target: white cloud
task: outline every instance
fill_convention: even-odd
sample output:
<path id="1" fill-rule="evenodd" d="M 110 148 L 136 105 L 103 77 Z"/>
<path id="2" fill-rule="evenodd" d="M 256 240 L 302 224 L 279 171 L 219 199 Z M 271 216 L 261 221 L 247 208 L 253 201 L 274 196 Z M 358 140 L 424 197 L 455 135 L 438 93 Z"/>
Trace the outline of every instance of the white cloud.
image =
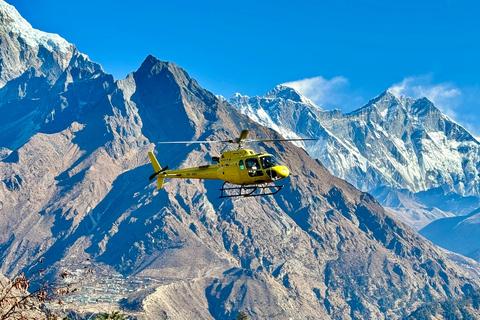
<path id="1" fill-rule="evenodd" d="M 358 97 L 352 98 L 352 94 L 347 92 L 350 90 L 350 85 L 348 79 L 342 76 L 335 77 L 329 80 L 319 76 L 310 78 L 284 83 L 282 84 L 296 90 L 311 100 L 318 105 L 324 108 L 330 108 L 334 107 L 341 108 L 346 104 L 350 105 L 358 102 Z"/>
<path id="2" fill-rule="evenodd" d="M 434 103 L 434 105 L 451 118 L 457 118 L 457 110 L 460 106 L 462 98 L 462 91 L 453 84 L 448 82 L 437 84 L 433 84 L 433 75 L 424 75 L 422 76 L 417 76 L 407 77 L 402 81 L 393 85 L 388 89 L 398 95 L 404 95 L 416 99 L 425 97 Z"/>

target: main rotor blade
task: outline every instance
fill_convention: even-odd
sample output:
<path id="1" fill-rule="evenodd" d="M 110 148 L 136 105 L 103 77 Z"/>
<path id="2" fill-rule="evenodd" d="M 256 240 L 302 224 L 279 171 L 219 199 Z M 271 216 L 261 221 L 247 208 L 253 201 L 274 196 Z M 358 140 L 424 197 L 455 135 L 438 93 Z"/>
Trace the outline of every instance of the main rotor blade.
<path id="1" fill-rule="evenodd" d="M 304 138 L 298 138 L 296 139 L 269 139 L 251 140 L 245 140 L 243 141 L 247 143 L 252 142 L 267 142 L 284 141 L 315 141 L 319 139 L 308 138 L 302 139 Z"/>
<path id="2" fill-rule="evenodd" d="M 242 130 L 239 138 L 239 141 L 245 140 L 249 132 L 249 130 Z"/>
<path id="3" fill-rule="evenodd" d="M 233 140 L 212 140 L 198 141 L 200 140 L 192 141 L 161 141 L 155 143 L 162 144 L 192 144 L 197 143 L 201 144 L 218 143 L 238 143 L 242 142 L 246 143 L 255 142 L 264 142 L 287 141 L 313 141 L 318 139 L 305 138 L 287 139 L 245 139 L 249 132 L 248 130 L 242 130 L 240 138 Z"/>
<path id="4" fill-rule="evenodd" d="M 214 140 L 204 141 L 200 141 L 196 140 L 198 141 L 167 141 L 157 142 L 155 143 L 164 144 L 184 144 L 201 143 L 224 143 L 233 142 L 233 140 Z"/>

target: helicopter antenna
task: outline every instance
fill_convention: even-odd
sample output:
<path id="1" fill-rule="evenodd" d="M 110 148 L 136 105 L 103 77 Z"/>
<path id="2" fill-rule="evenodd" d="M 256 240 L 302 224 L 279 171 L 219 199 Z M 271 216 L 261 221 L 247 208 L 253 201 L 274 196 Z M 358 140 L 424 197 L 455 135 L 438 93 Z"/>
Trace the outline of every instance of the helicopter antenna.
<path id="1" fill-rule="evenodd" d="M 198 140 L 194 141 L 174 141 L 156 142 L 162 144 L 187 144 L 198 143 L 202 144 L 219 143 L 231 143 L 238 144 L 238 150 L 242 149 L 245 143 L 260 142 L 265 142 L 288 141 L 313 141 L 318 139 L 307 138 L 285 139 L 246 139 L 247 135 L 248 137 L 249 130 L 242 130 L 239 137 L 234 139 L 226 140 L 206 140 L 202 141 Z"/>

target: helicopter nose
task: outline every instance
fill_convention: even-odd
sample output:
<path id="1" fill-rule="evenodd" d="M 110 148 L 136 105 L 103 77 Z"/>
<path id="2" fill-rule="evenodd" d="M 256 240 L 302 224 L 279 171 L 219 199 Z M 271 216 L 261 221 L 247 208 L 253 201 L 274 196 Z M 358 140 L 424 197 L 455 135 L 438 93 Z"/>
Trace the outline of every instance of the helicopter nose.
<path id="1" fill-rule="evenodd" d="M 288 168 L 285 166 L 279 166 L 276 170 L 277 173 L 281 180 L 282 179 L 288 177 L 289 173 L 290 173 Z"/>

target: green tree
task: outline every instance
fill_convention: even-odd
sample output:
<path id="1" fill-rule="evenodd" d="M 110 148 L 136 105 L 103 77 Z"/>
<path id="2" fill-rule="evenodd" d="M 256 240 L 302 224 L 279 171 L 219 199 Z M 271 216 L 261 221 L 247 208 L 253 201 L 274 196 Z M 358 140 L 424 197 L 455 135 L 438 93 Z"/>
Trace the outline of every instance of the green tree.
<path id="1" fill-rule="evenodd" d="M 248 318 L 247 314 L 244 312 L 242 312 L 238 314 L 234 320 L 247 320 Z"/>
<path id="2" fill-rule="evenodd" d="M 109 313 L 108 313 L 104 315 L 105 316 L 100 315 L 95 318 L 95 320 L 128 320 L 128 317 L 118 311 L 113 312 Z"/>

